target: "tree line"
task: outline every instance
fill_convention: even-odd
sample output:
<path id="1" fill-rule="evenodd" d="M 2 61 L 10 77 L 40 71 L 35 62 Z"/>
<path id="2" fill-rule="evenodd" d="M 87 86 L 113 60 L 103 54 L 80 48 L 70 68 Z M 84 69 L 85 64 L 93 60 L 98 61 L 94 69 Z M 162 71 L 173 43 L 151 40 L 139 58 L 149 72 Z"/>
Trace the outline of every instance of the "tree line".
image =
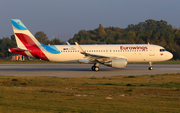
<path id="1" fill-rule="evenodd" d="M 75 34 L 73 38 L 68 41 L 70 44 L 74 44 L 74 42 L 78 42 L 80 44 L 145 44 L 149 43 L 152 44 L 156 44 L 164 47 L 169 51 L 173 53 L 174 57 L 174 59 L 179 59 L 180 57 L 180 29 L 178 29 L 169 24 L 166 21 L 162 20 L 158 21 L 151 19 L 149 19 L 144 22 L 140 22 L 136 25 L 132 24 L 128 24 L 127 28 L 112 27 L 108 27 L 104 28 L 100 23 L 99 27 L 93 30 L 87 30 L 89 31 L 84 30 L 80 30 L 77 34 Z M 0 57 L 6 57 L 8 54 L 8 48 L 12 47 L 16 47 L 16 44 L 14 35 L 12 35 L 11 38 L 8 37 L 0 39 Z M 35 36 L 41 43 L 46 44 L 56 45 L 61 44 L 65 44 L 65 42 L 61 42 L 59 38 L 56 37 L 50 40 L 48 38 L 46 34 L 42 31 L 35 32 Z M 9 53 L 10 56 L 13 53 Z"/>
<path id="2" fill-rule="evenodd" d="M 112 27 L 108 27 L 104 28 L 100 23 L 99 26 L 99 27 L 93 30 L 87 30 L 89 31 L 81 30 L 76 34 L 75 34 L 73 38 L 68 41 L 72 44 L 75 42 L 77 42 L 80 44 L 147 44 L 147 43 L 159 45 L 165 47 L 168 51 L 172 52 L 174 56 L 173 58 L 175 59 L 179 59 L 180 57 L 180 29 L 178 29 L 169 24 L 166 21 L 162 20 L 158 21 L 151 19 L 149 19 L 144 22 L 139 22 L 139 23 L 135 25 L 133 24 L 129 24 L 126 28 Z"/>

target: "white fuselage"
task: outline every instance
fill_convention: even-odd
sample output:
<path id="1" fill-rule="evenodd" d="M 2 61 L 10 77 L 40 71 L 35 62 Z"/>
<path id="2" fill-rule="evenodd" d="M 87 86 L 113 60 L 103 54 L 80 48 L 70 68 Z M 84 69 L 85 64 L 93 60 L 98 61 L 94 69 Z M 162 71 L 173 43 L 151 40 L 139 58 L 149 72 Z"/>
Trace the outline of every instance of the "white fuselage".
<path id="1" fill-rule="evenodd" d="M 173 56 L 170 52 L 166 51 L 163 47 L 157 45 L 143 44 L 119 44 L 115 45 L 81 45 L 81 46 L 86 53 L 89 53 L 99 55 L 107 56 L 112 57 L 123 58 L 127 59 L 128 62 L 152 62 L 163 61 L 171 59 Z M 50 61 L 61 62 L 80 62 L 80 59 L 84 59 L 85 57 L 84 55 L 80 53 L 76 45 L 55 45 L 57 49 L 58 49 L 60 53 L 58 54 L 53 54 L 49 52 L 51 51 L 46 51 L 45 49 L 41 49 L 46 56 L 47 56 Z"/>

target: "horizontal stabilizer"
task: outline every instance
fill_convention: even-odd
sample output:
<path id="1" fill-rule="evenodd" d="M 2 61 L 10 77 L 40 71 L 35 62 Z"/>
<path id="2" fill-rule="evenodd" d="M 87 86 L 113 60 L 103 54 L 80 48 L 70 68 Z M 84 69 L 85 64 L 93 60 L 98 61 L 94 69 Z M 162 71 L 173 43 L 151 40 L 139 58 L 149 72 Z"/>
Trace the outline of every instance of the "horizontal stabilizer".
<path id="1" fill-rule="evenodd" d="M 19 52 L 29 51 L 30 50 L 20 48 L 18 47 L 12 47 L 14 48 L 9 48 L 8 51 L 10 52 L 14 51 Z"/>

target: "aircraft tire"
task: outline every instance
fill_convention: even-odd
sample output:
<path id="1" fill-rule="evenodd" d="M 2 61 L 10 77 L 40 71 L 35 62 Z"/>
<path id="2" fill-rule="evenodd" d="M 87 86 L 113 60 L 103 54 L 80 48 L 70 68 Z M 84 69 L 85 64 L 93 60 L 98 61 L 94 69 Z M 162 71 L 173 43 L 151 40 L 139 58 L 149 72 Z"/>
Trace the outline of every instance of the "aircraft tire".
<path id="1" fill-rule="evenodd" d="M 99 72 L 99 67 L 96 66 L 94 70 L 97 72 L 98 70 Z"/>
<path id="2" fill-rule="evenodd" d="M 92 66 L 91 70 L 92 68 L 92 71 L 95 71 L 96 66 Z"/>
<path id="3" fill-rule="evenodd" d="M 153 67 L 149 67 L 149 70 L 153 70 Z"/>

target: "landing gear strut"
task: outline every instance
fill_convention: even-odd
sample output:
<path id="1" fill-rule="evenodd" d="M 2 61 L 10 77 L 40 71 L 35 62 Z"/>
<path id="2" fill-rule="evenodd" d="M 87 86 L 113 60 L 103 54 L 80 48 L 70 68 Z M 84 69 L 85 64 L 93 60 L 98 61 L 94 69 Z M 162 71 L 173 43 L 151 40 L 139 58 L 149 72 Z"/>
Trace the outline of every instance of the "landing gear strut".
<path id="1" fill-rule="evenodd" d="M 153 62 L 149 62 L 149 70 L 153 70 L 152 63 Z"/>
<path id="2" fill-rule="evenodd" d="M 94 71 L 99 71 L 99 66 L 98 68 L 99 63 L 95 63 L 92 67 L 91 69 Z"/>

